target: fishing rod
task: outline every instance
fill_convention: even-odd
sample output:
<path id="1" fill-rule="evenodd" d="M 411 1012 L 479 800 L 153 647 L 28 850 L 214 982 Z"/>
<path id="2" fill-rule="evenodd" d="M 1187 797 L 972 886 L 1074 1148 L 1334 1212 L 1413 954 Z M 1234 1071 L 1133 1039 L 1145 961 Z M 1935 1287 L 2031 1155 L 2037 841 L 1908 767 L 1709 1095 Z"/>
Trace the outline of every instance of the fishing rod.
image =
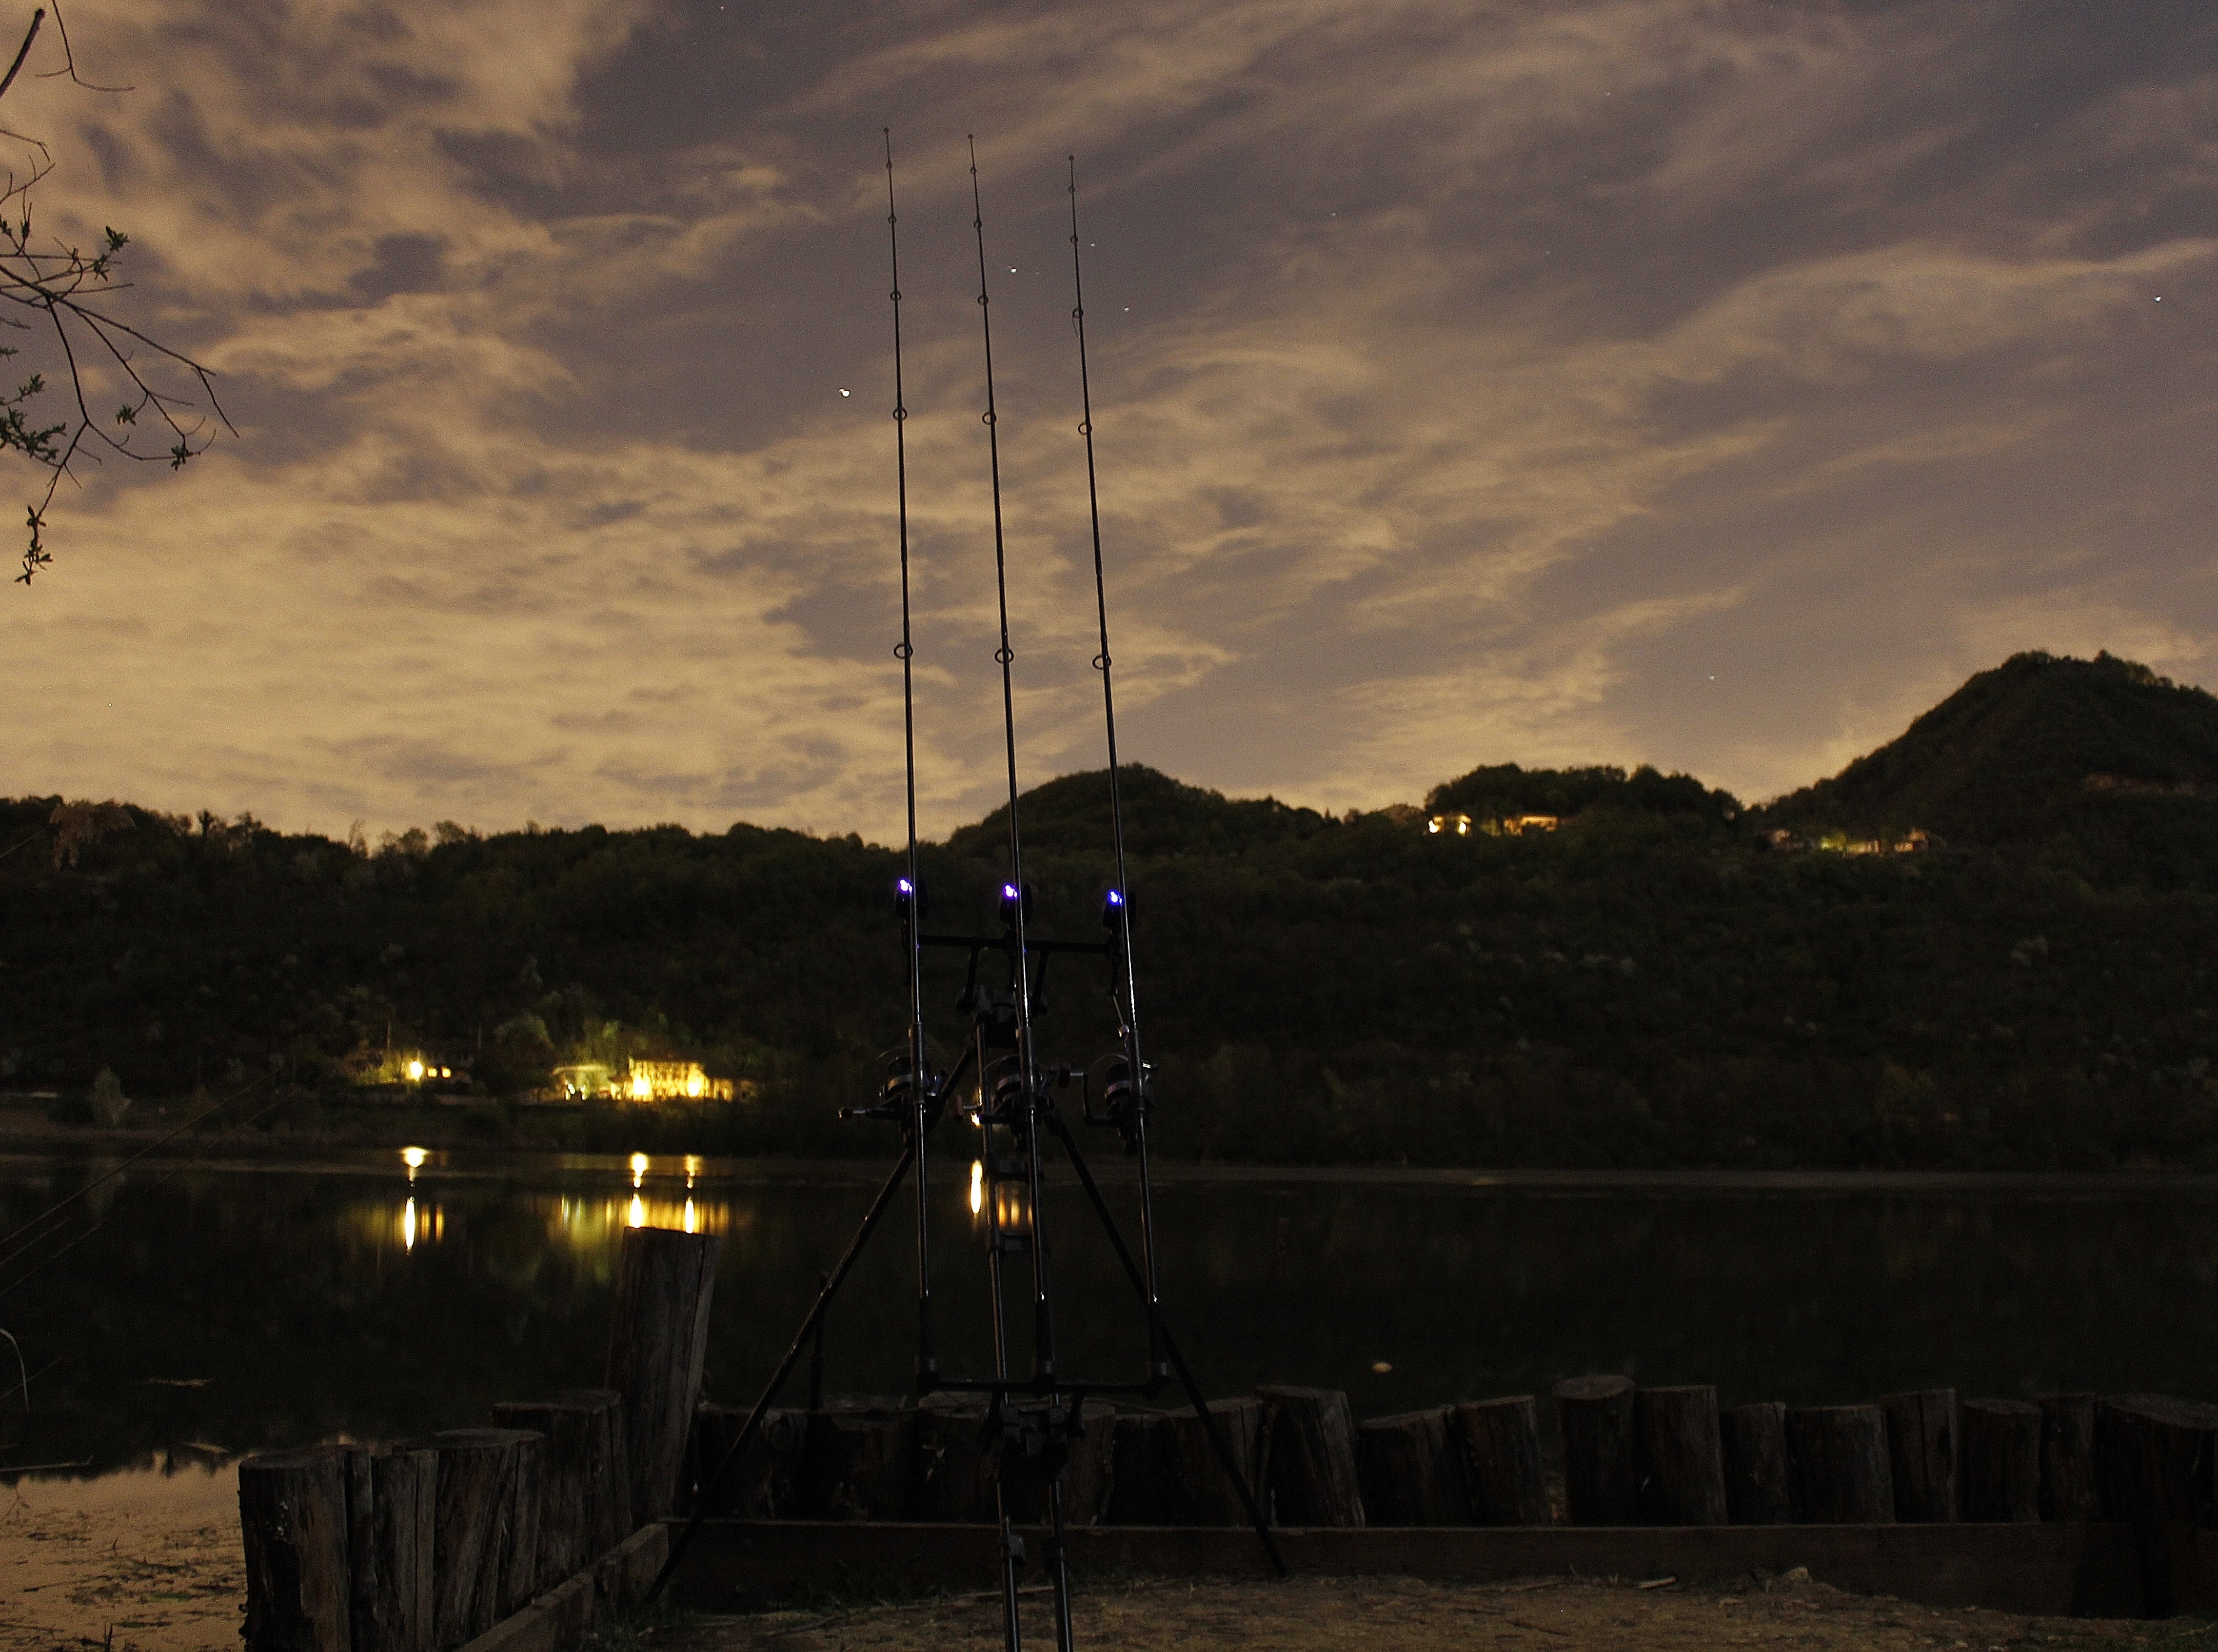
<path id="1" fill-rule="evenodd" d="M 1122 989 L 1119 1014 L 1124 1071 L 1105 1075 L 1105 1121 L 1118 1127 L 1137 1162 L 1142 1274 L 1149 1331 L 1151 1366 L 1159 1376 L 1166 1374 L 1153 1227 L 1146 1128 L 1151 1096 L 1140 1037 L 1113 694 L 1112 660 L 1109 643 L 1100 512 L 1087 346 L 1075 155 L 1070 156 L 1068 183 L 1074 300 L 1072 316 L 1076 343 L 1081 401 L 1081 433 L 1084 443 L 1100 647 L 1093 663 L 1101 677 L 1110 794 L 1114 882 L 1104 909 L 1116 944 L 1112 997 Z"/>
<path id="2" fill-rule="evenodd" d="M 1023 866 L 1007 581 L 1007 551 L 999 456 L 988 283 L 974 134 L 969 139 L 986 402 L 982 419 L 988 432 L 999 630 L 995 657 L 1001 669 L 1008 805 L 1009 880 L 1003 886 L 1001 905 L 1011 957 L 1015 1071 L 988 1087 L 981 1047 L 981 1163 L 997 1171 L 992 1139 L 997 1123 L 1008 1129 L 1025 1154 L 1023 1174 L 1034 1326 L 1033 1383 L 1054 1409 L 1062 1397 L 1054 1389 L 1056 1356 L 1047 1261 L 1038 1081 L 1026 922 L 1030 895 Z M 1048 1484 L 1051 1537 L 1047 1559 L 1053 1585 L 1058 1649 L 1069 1652 L 1073 1640 L 1059 1475 Z M 988 1230 L 997 1385 L 1008 1381 L 1002 1289 L 1001 1182 L 997 1174 Z M 1017 1569 L 1023 1554 L 1011 1528 L 1007 1497 L 996 1481 L 1003 1543 L 1005 1629 L 1009 1652 L 1021 1645 L 1017 1614 Z M 1013 1075 L 1017 1093 L 1007 1094 Z"/>
<path id="3" fill-rule="evenodd" d="M 897 220 L 889 129 L 885 135 L 889 248 L 892 252 L 898 535 L 902 606 L 901 659 L 908 842 L 905 875 L 895 882 L 911 988 L 907 1047 L 888 1055 L 889 1073 L 874 1105 L 841 1109 L 839 1116 L 886 1119 L 901 1127 L 902 1152 L 837 1266 L 825 1279 L 799 1332 L 720 1463 L 702 1478 L 691 1515 L 645 1598 L 650 1605 L 672 1578 L 725 1479 L 747 1450 L 908 1170 L 918 1171 L 919 1351 L 915 1389 L 983 1399 L 982 1433 L 993 1444 L 1006 1648 L 1021 1652 L 1018 1581 L 1026 1557 L 1012 1494 L 1020 1487 L 1044 1492 L 1057 1648 L 1070 1652 L 1073 1638 L 1065 1528 L 1065 1472 L 1090 1400 L 1111 1396 L 1155 1397 L 1174 1373 L 1221 1467 L 1236 1488 L 1275 1573 L 1287 1574 L 1264 1508 L 1163 1317 L 1157 1289 L 1145 1125 L 1151 1092 L 1138 1028 L 1099 502 L 1085 338 L 1074 157 L 1069 182 L 1074 281 L 1100 641 L 1116 881 L 1103 902 L 1104 940 L 1053 939 L 1032 934 L 1019 814 L 1005 521 L 982 192 L 974 136 L 970 149 L 992 511 L 1008 821 L 1008 874 L 1000 889 L 1001 935 L 926 932 L 917 826 L 912 587 L 909 556 Z M 1044 1132 L 1058 1141 L 1149 1321 L 1149 1363 L 1144 1380 L 1096 1380 L 1061 1373 L 1057 1364 L 1044 1208 Z M 1135 1258 L 1049 1086 L 1068 1087 L 1080 1070 L 1044 1065 L 1037 1049 L 1033 1017 L 1049 962 L 1056 953 L 1099 956 L 1109 966 L 1118 1028 L 1096 1115 L 1090 1069 L 1081 1094 L 1086 1122 L 1115 1127 L 1140 1164 L 1140 1258 Z M 953 1103 L 980 1134 L 970 1202 L 987 1242 L 993 1358 L 988 1378 L 939 1371 L 932 1303 L 925 1142 Z M 930 1068 L 924 1035 L 921 953 L 929 946 L 968 953 L 968 976 L 957 1008 L 972 1018 L 963 1052 L 945 1075 Z M 1030 1259 L 1033 1339 L 1030 1375 L 1012 1376 L 1005 1259 L 1013 1254 Z M 997 953 L 1007 961 L 1007 991 L 980 979 L 982 960 Z"/>
<path id="4" fill-rule="evenodd" d="M 929 1387 L 937 1378 L 938 1363 L 931 1277 L 926 1140 L 938 1097 L 927 1063 L 922 990 L 920 927 L 924 901 L 919 858 L 910 558 L 905 435 L 907 417 L 903 378 L 897 218 L 890 127 L 884 129 L 891 284 L 895 404 L 892 412 L 896 443 L 898 537 L 901 612 L 901 640 L 895 653 L 901 661 L 907 823 L 907 876 L 897 883 L 897 905 L 904 927 L 910 1004 L 908 1059 L 905 1077 L 917 1176 L 916 1233 L 920 1338 L 916 1367 L 920 1387 Z"/>

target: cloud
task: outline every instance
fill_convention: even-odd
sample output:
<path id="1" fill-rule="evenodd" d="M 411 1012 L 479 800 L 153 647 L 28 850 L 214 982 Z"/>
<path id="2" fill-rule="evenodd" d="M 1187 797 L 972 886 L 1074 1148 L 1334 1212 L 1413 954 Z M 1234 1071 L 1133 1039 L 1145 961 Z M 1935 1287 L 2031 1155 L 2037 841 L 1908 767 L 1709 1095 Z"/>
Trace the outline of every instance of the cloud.
<path id="1" fill-rule="evenodd" d="M 99 474 L 54 515 L 55 567 L 0 617 L 40 716 L 9 757 L 10 785 L 316 822 L 782 823 L 892 838 L 901 822 L 899 621 L 881 127 L 897 129 L 921 810 L 936 832 L 991 808 L 1000 786 L 999 632 L 965 132 L 976 130 L 988 220 L 1015 705 L 1026 781 L 1100 761 L 1094 568 L 1071 336 L 1062 157 L 1079 152 L 1106 568 L 1125 751 L 1198 782 L 1345 807 L 1409 797 L 1481 761 L 1657 761 L 1756 796 L 1815 778 L 2010 648 L 2107 646 L 2192 676 L 2218 627 L 2207 543 L 2214 160 L 2191 20 L 2156 29 L 1986 5 L 1763 8 L 1716 3 L 1336 6 L 1308 0 L 914 6 L 871 15 L 487 0 L 437 9 L 268 3 L 108 10 L 75 26 L 81 60 L 126 97 L 27 80 L 9 111 L 63 158 L 40 209 L 59 234 L 129 227 L 136 307 L 216 367 L 243 435 L 176 478 Z"/>

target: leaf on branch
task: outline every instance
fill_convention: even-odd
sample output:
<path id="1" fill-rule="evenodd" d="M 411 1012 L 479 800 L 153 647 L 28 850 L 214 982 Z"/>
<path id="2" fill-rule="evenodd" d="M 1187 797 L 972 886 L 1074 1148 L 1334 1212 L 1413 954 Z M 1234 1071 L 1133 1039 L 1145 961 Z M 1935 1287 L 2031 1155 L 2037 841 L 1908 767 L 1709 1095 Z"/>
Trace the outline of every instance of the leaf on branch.
<path id="1" fill-rule="evenodd" d="M 127 406 L 119 407 L 115 416 L 115 423 L 126 425 L 132 425 L 136 423 L 137 408 Z"/>

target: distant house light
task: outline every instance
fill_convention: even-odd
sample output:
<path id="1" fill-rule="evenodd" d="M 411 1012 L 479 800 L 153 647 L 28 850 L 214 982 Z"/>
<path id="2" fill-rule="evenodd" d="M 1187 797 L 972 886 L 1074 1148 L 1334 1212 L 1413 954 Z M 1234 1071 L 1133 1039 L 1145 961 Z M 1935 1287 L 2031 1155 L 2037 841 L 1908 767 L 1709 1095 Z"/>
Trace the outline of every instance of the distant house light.
<path id="1" fill-rule="evenodd" d="M 1433 835 L 1452 835 L 1460 836 L 1469 836 L 1471 828 L 1471 817 L 1464 813 L 1449 813 L 1431 816 L 1427 822 L 1427 833 Z"/>
<path id="2" fill-rule="evenodd" d="M 406 1070 L 410 1082 L 422 1082 L 425 1073 L 425 1065 L 421 1059 L 412 1059 L 407 1064 Z"/>
<path id="3" fill-rule="evenodd" d="M 629 1064 L 624 1091 L 632 1101 L 702 1100 L 730 1102 L 736 1098 L 738 1087 L 732 1079 L 710 1077 L 698 1062 L 633 1060 Z"/>

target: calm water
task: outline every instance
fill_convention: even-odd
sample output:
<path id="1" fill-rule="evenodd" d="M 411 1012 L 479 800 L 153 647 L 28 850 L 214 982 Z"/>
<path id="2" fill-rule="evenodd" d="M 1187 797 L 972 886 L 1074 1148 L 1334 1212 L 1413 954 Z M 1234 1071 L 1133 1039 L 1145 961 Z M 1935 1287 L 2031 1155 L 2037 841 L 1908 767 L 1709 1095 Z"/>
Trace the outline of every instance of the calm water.
<path id="1" fill-rule="evenodd" d="M 2218 1182 L 2113 1178 L 2056 1181 L 1342 1178 L 1180 1173 L 1158 1187 L 1166 1301 L 1206 1389 L 1219 1394 L 1277 1380 L 1348 1389 L 1360 1416 L 1546 1386 L 1565 1374 L 1611 1369 L 1652 1382 L 1714 1382 L 1726 1400 L 1842 1400 L 1924 1384 L 2007 1396 L 2075 1388 L 2218 1396 Z M 25 1278 L 51 1245 L 0 1267 L 0 1326 L 18 1338 L 31 1383 L 0 1408 L 0 1468 L 84 1463 L 77 1474 L 344 1434 L 373 1439 L 480 1421 L 489 1403 L 598 1382 L 617 1244 L 627 1222 L 695 1227 L 725 1236 L 708 1388 L 728 1403 L 753 1398 L 870 1198 L 876 1169 L 728 1164 L 654 1159 L 636 1178 L 623 1159 L 434 1156 L 411 1177 L 393 1152 L 302 1165 L 136 1168 L 83 1201 L 63 1239 L 96 1232 Z M 828 1391 L 895 1393 L 905 1388 L 914 1349 L 912 1206 L 903 1198 L 836 1307 L 825 1349 Z M 1066 1371 L 1105 1376 L 1133 1372 L 1145 1345 L 1121 1277 L 1074 1199 L 1050 1208 Z M 948 1365 L 982 1362 L 983 1271 L 957 1164 L 933 1191 Z M 97 1158 L 0 1158 L 0 1233 L 9 1232 L 110 1166 Z"/>

